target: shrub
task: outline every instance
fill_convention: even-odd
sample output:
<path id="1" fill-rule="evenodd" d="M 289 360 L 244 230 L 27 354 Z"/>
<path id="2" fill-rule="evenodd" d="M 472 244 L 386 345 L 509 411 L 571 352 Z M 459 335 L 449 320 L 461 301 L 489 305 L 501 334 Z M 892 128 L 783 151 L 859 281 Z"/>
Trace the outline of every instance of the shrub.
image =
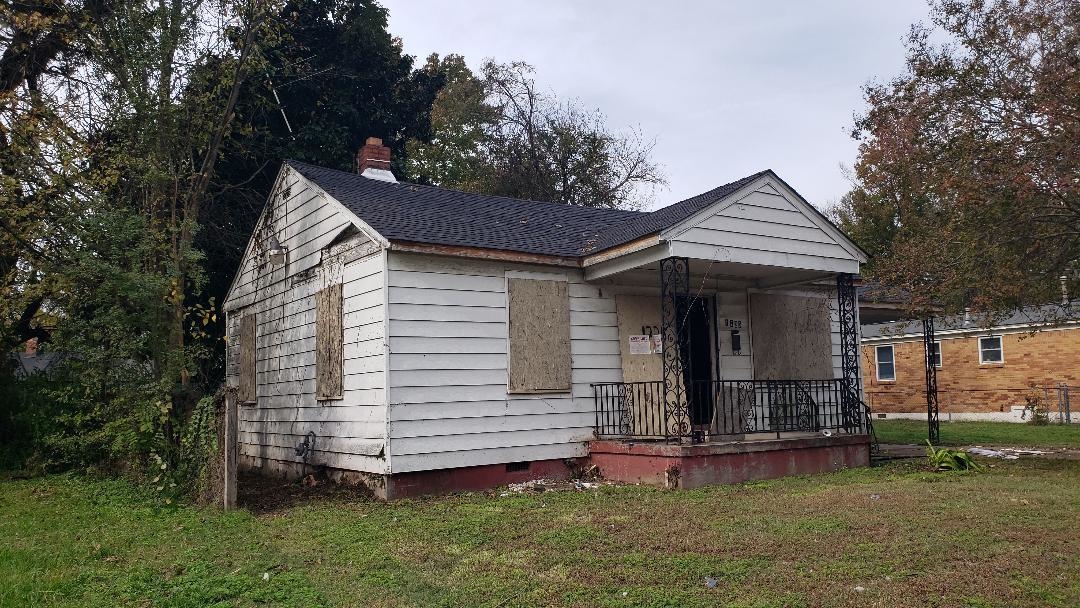
<path id="1" fill-rule="evenodd" d="M 933 469 L 939 471 L 964 471 L 968 470 L 975 471 L 981 470 L 979 466 L 966 451 L 947 448 L 936 448 L 927 440 L 927 454 L 928 460 Z"/>

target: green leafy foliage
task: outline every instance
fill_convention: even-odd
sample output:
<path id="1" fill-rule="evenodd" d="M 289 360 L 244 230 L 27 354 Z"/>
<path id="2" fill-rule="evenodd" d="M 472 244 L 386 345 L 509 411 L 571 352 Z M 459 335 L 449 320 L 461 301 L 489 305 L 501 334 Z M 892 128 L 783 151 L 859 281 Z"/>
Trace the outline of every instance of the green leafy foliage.
<path id="1" fill-rule="evenodd" d="M 1080 46 L 1080 4 L 1072 0 L 1019 1 L 1015 0 L 936 0 L 931 3 L 931 24 L 914 26 L 907 42 L 907 72 L 888 82 L 870 84 L 865 88 L 866 109 L 856 120 L 855 136 L 860 141 L 855 173 L 857 187 L 835 211 L 842 226 L 874 255 L 870 277 L 910 293 L 915 312 L 945 308 L 949 313 L 969 309 L 994 315 L 1025 306 L 1061 301 L 1061 280 L 1072 295 L 1080 292 L 1080 166 L 1080 71 L 1075 50 Z M 1042 314 L 1049 322 L 1067 315 L 1067 311 L 1044 308 Z"/>
<path id="2" fill-rule="evenodd" d="M 411 179 L 451 188 L 528 199 L 562 202 L 592 207 L 636 208 L 648 203 L 656 188 L 667 183 L 663 171 L 651 158 L 653 143 L 634 131 L 620 132 L 611 129 L 600 111 L 589 111 L 573 101 L 540 92 L 533 77 L 533 68 L 525 62 L 498 63 L 491 60 L 484 62 L 479 74 L 473 74 L 460 56 L 450 55 L 442 59 L 433 55 L 425 68 L 429 72 L 445 74 L 446 86 L 439 92 L 431 111 L 431 142 L 410 141 L 407 148 L 410 155 L 406 167 Z"/>
<path id="3" fill-rule="evenodd" d="M 932 468 L 937 471 L 978 471 L 982 469 L 968 453 L 962 450 L 944 447 L 940 448 L 935 448 L 927 439 L 927 458 Z"/>

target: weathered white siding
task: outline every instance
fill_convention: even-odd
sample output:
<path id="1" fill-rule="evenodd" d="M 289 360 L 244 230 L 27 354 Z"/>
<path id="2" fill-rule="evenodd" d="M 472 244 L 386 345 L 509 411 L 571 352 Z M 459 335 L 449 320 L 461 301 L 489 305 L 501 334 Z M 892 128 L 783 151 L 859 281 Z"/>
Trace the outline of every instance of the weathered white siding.
<path id="1" fill-rule="evenodd" d="M 558 269 L 390 252 L 388 257 L 390 454 L 393 473 L 411 471 L 582 456 L 593 433 L 594 409 L 590 383 L 622 381 L 614 296 L 582 281 L 580 269 Z M 506 277 L 568 280 L 570 302 L 572 385 L 571 392 L 534 395 L 510 395 L 507 390 L 507 306 Z"/>
<path id="2" fill-rule="evenodd" d="M 257 314 L 256 404 L 240 408 L 240 453 L 246 465 L 285 471 L 301 462 L 292 449 L 311 431 L 315 434 L 315 451 L 308 463 L 364 472 L 385 472 L 388 467 L 386 459 L 384 252 L 352 224 L 350 214 L 287 166 L 283 171 L 224 306 L 228 313 L 229 336 L 227 382 L 233 386 L 237 377 L 237 323 L 242 314 Z M 315 394 L 315 293 L 327 285 L 341 282 L 344 344 L 342 399 L 318 401 Z M 287 265 L 272 267 L 253 243 L 272 234 L 288 249 Z"/>
<path id="3" fill-rule="evenodd" d="M 715 212 L 690 219 L 683 225 L 669 229 L 672 256 L 798 269 L 858 273 L 859 263 L 853 253 L 840 244 L 830 232 L 822 227 L 823 221 L 812 216 L 795 197 L 781 194 L 782 190 L 767 184 L 721 206 Z"/>

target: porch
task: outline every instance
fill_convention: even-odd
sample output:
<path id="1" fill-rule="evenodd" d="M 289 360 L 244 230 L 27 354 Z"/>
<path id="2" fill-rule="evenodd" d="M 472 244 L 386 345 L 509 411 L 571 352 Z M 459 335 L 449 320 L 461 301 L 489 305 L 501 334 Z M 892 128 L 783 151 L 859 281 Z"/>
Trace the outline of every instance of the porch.
<path id="1" fill-rule="evenodd" d="M 826 471 L 869 464 L 872 440 L 871 418 L 862 397 L 858 360 L 859 331 L 853 274 L 672 257 L 666 257 L 604 275 L 594 270 L 592 280 L 604 282 L 616 298 L 623 381 L 591 384 L 595 415 L 591 458 L 606 477 L 622 481 L 683 488 Z"/>

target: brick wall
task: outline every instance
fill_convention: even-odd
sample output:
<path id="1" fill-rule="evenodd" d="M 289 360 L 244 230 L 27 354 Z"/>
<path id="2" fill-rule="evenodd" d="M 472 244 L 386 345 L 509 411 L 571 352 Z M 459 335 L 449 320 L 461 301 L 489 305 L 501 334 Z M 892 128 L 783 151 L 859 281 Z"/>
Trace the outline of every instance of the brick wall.
<path id="1" fill-rule="evenodd" d="M 940 411 L 958 413 L 987 413 L 1008 412 L 1012 406 L 1025 406 L 1025 397 L 1032 393 L 1031 384 L 1038 386 L 1055 386 L 1060 382 L 1068 382 L 1071 394 L 1080 394 L 1080 327 L 1034 333 L 1002 333 L 1002 342 L 1004 362 L 999 364 L 979 364 L 978 336 L 951 337 L 938 335 L 942 356 L 942 366 L 937 371 Z M 923 341 L 919 338 L 896 339 L 893 343 L 896 381 L 878 381 L 875 361 L 875 347 L 889 342 L 864 343 L 861 348 L 862 369 L 867 402 L 875 413 L 926 412 Z M 1051 392 L 1046 407 L 1056 409 L 1056 394 Z"/>

